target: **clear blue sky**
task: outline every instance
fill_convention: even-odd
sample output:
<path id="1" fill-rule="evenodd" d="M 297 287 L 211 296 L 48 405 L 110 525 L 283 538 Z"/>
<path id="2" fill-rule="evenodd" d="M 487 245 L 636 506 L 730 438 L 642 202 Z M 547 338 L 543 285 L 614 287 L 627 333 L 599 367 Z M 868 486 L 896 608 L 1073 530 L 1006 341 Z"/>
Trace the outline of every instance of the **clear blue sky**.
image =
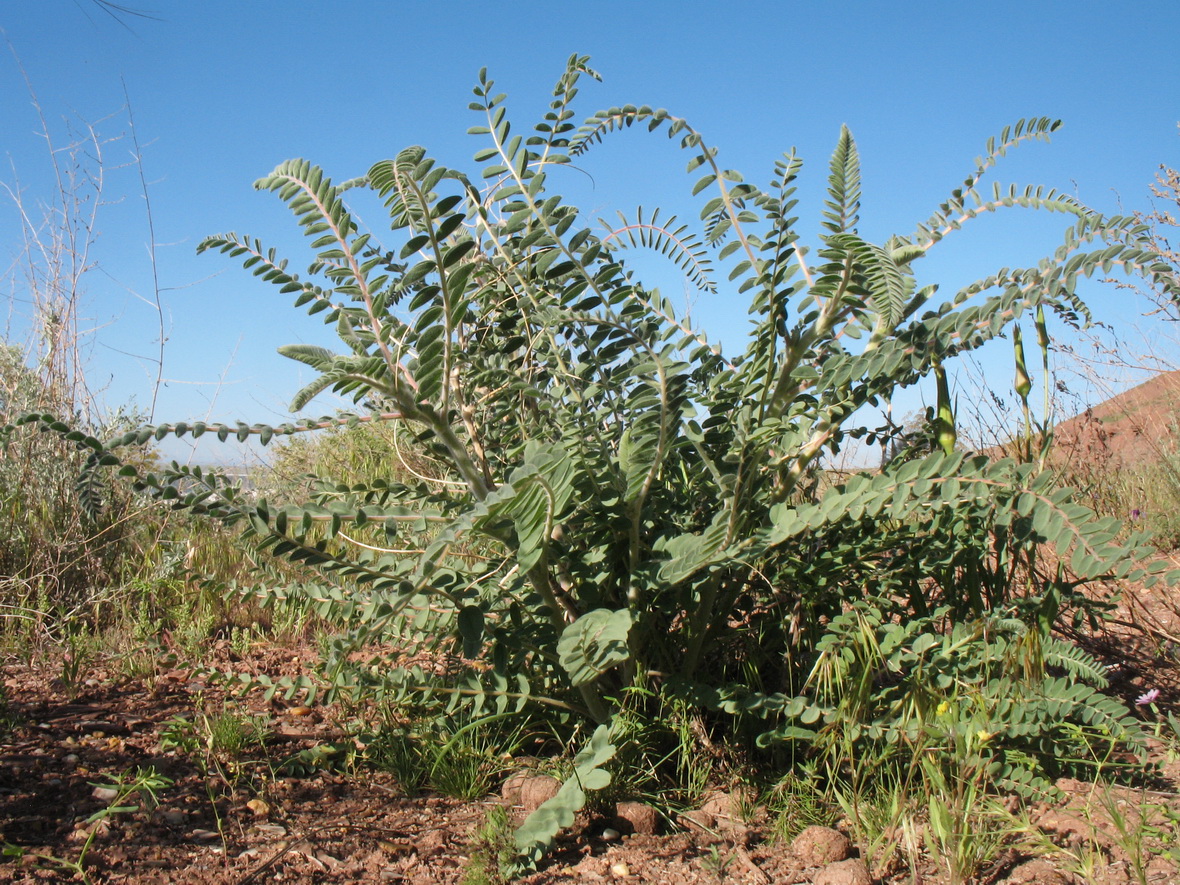
<path id="1" fill-rule="evenodd" d="M 305 156 L 342 180 L 411 144 L 421 144 L 447 165 L 470 169 L 479 140 L 464 133 L 476 121 L 467 106 L 479 68 L 485 65 L 510 98 L 509 113 L 520 127 L 539 117 L 570 52 L 588 53 L 605 82 L 584 82 L 578 116 L 618 103 L 652 104 L 689 119 L 721 152 L 721 163 L 765 184 L 775 158 L 794 145 L 805 159 L 801 233 L 812 243 L 829 153 L 844 122 L 856 137 L 864 166 L 862 232 L 873 238 L 912 231 L 963 178 L 988 137 L 1023 116 L 1050 116 L 1066 122 L 1051 145 L 1024 145 L 1000 165 L 998 180 L 1057 186 L 1104 212 L 1148 210 L 1149 186 L 1160 164 L 1180 165 L 1179 2 L 1003 2 L 992 3 L 728 2 L 609 0 L 575 4 L 270 0 L 120 0 L 155 19 L 124 16 L 125 28 L 88 0 L 7 0 L 0 9 L 0 26 L 22 64 L 58 143 L 67 142 L 67 123 L 92 122 L 111 139 L 128 132 L 124 87 L 130 101 L 149 189 L 168 339 L 157 420 L 283 421 L 289 398 L 306 378 L 274 348 L 297 341 L 330 342 L 320 325 L 224 256 L 194 254 L 205 234 L 236 230 L 277 246 L 301 269 L 309 256 L 290 216 L 274 195 L 254 193 L 251 183 L 286 158 Z M 107 144 L 106 199 L 87 285 L 91 381 L 109 405 L 150 400 L 154 367 L 125 354 L 153 354 L 158 338 L 157 315 L 147 302 L 152 289 L 145 207 L 128 137 Z M 634 132 L 613 140 L 556 184 L 597 216 L 637 206 L 665 206 L 695 220 L 684 163 L 665 140 Z M 1063 215 L 1029 219 L 1013 213 L 966 229 L 923 263 L 922 277 L 951 289 L 1005 265 L 1030 263 L 1058 243 Z M 0 143 L 6 156 L 0 180 L 20 183 L 27 201 L 49 196 L 48 167 L 37 118 L 17 64 L 7 49 L 0 59 Z M 744 298 L 724 291 L 695 301 L 693 316 L 730 351 L 740 350 L 746 326 Z M 1121 290 L 1089 288 L 1098 316 L 1112 321 L 1135 316 L 1139 305 Z M 6 268 L 18 256 L 19 231 L 11 204 L 0 205 L 0 243 Z M 19 337 L 22 308 L 19 277 L 7 293 L 10 336 Z M 1010 385 L 1009 354 L 1001 343 L 994 374 L 1000 386 Z M 327 398 L 307 411 L 319 415 L 339 405 Z"/>

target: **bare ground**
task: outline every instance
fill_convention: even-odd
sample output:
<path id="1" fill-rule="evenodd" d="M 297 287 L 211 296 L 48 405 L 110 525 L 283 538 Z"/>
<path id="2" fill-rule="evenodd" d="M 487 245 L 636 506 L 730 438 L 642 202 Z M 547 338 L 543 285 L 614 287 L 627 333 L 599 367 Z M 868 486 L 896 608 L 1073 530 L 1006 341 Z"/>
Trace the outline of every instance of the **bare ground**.
<path id="1" fill-rule="evenodd" d="M 391 774 L 370 770 L 276 773 L 276 761 L 345 735 L 331 708 L 313 710 L 251 697 L 240 701 L 267 724 L 266 762 L 214 768 L 200 763 L 203 753 L 161 749 L 161 736 L 171 719 L 240 702 L 182 669 L 165 669 L 138 679 L 119 678 L 112 663 L 95 662 L 79 684 L 62 682 L 63 659 L 49 656 L 27 662 L 9 661 L 2 670 L 12 728 L 0 743 L 0 827 L 3 841 L 25 852 L 0 861 L 0 882 L 68 881 L 75 876 L 52 859 L 77 859 L 94 825 L 85 821 L 110 802 L 93 785 L 149 765 L 174 783 L 161 791 L 159 807 L 112 815 L 98 828 L 86 857 L 87 872 L 93 882 L 126 883 L 384 882 L 421 884 L 461 882 L 472 851 L 472 838 L 499 795 L 470 803 L 431 795 L 407 797 Z M 683 827 L 683 821 L 662 821 L 660 835 L 631 834 L 627 819 L 580 819 L 540 870 L 522 881 L 535 885 L 584 882 L 718 883 L 822 883 L 848 885 L 868 881 L 856 858 L 832 866 L 804 848 L 774 839 L 768 821 L 756 813 L 749 820 L 706 819 L 707 827 Z M 1104 793 L 1100 803 L 1091 785 L 1063 781 L 1069 802 L 1032 809 L 1042 846 L 1016 845 L 1002 852 L 977 881 L 988 883 L 1017 882 L 1132 883 L 1136 869 L 1104 807 L 1110 801 L 1136 815 L 1141 807 L 1176 803 L 1174 778 L 1180 771 L 1161 742 L 1162 778 L 1150 792 Z M 1175 698 L 1177 686 L 1159 677 L 1156 644 L 1115 642 L 1129 659 L 1116 673 L 1126 694 L 1152 685 L 1164 685 L 1165 698 Z M 912 869 L 898 861 L 874 872 L 882 885 L 907 882 L 944 883 L 949 881 L 932 858 Z M 235 666 L 273 673 L 297 671 L 301 656 L 285 649 L 263 649 Z M 1139 867 L 1152 883 L 1180 883 L 1176 865 L 1161 855 L 1139 859 Z M 1033 856 L 1057 844 L 1061 851 L 1040 860 Z M 224 659 L 226 642 L 213 651 Z"/>

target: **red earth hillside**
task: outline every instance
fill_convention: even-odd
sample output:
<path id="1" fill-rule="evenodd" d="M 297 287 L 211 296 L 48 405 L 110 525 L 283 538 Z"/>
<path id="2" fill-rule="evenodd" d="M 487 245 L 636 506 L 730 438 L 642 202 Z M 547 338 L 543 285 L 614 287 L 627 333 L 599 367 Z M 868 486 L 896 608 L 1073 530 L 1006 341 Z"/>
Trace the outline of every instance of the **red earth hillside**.
<path id="1" fill-rule="evenodd" d="M 1132 466 L 1159 459 L 1162 455 L 1175 452 L 1180 442 L 1180 370 L 1162 373 L 1131 389 L 1115 396 L 1058 425 L 1054 444 L 1075 464 L 1094 467 L 1101 463 L 1111 466 Z"/>

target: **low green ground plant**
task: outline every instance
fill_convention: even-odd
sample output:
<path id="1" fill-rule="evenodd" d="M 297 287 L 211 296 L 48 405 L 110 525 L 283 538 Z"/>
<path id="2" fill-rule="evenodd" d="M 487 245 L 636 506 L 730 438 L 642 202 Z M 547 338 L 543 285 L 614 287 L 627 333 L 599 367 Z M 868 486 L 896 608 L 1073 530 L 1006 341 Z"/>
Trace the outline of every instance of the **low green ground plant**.
<path id="1" fill-rule="evenodd" d="M 269 733 L 266 717 L 226 706 L 222 709 L 200 714 L 198 732 L 207 751 L 215 757 L 233 760 L 241 756 L 249 750 L 264 747 Z"/>
<path id="2" fill-rule="evenodd" d="M 592 800 L 596 806 L 608 812 L 617 801 L 638 800 L 653 805 L 667 820 L 674 820 L 679 813 L 698 807 L 708 791 L 731 781 L 738 770 L 746 771 L 739 754 L 727 746 L 716 746 L 703 739 L 706 725 L 699 709 L 675 697 L 653 696 L 650 690 L 637 687 L 626 692 L 612 726 L 612 740 L 617 749 L 611 784 Z"/>
<path id="3" fill-rule="evenodd" d="M 763 797 L 770 820 L 771 830 L 777 840 L 787 843 L 810 825 L 834 827 L 846 814 L 832 797 L 826 780 L 821 777 L 817 770 L 817 765 L 813 761 L 802 763 L 791 768 L 764 792 Z"/>
<path id="4" fill-rule="evenodd" d="M 488 810 L 483 824 L 472 840 L 470 857 L 465 866 L 461 881 L 462 885 L 504 885 L 514 879 L 511 872 L 515 856 L 515 844 L 512 828 L 507 809 L 500 805 L 493 805 Z"/>
<path id="5" fill-rule="evenodd" d="M 301 600 L 333 626 L 318 683 L 289 682 L 285 689 L 397 705 L 421 722 L 512 720 L 575 748 L 564 785 L 515 832 L 515 868 L 534 865 L 593 793 L 638 766 L 681 778 L 680 754 L 627 752 L 646 737 L 632 722 L 680 705 L 694 727 L 677 739 L 738 748 L 752 767 L 775 771 L 806 758 L 822 760 L 833 778 L 865 752 L 881 757 L 880 772 L 921 769 L 889 747 L 927 740 L 940 703 L 967 704 L 989 735 L 978 763 L 990 786 L 1033 794 L 1098 746 L 1136 745 L 1135 730 L 1091 659 L 1053 638 L 1054 625 L 1099 619 L 1104 601 L 1085 589 L 1111 579 L 1158 580 L 1144 536 L 1095 515 L 1032 459 L 992 459 L 960 453 L 947 369 L 955 359 L 1032 320 L 1039 339 L 1050 321 L 1087 321 L 1077 281 L 1116 266 L 1180 293 L 1135 219 L 1103 216 L 1058 191 L 983 183 L 1010 149 L 1048 138 L 1059 124 L 1047 118 L 1020 121 L 990 140 L 959 186 L 916 227 L 874 243 L 861 232 L 860 158 L 850 130 L 838 132 L 815 246 L 800 243 L 794 190 L 803 165 L 793 152 L 774 161 L 766 187 L 720 165 L 717 150 L 687 121 L 656 107 L 615 106 L 573 123 L 580 83 L 597 75 L 576 55 L 556 83 L 549 109 L 529 131 L 514 129 L 492 80 L 482 71 L 474 92 L 477 173 L 444 167 L 415 146 L 340 184 L 307 160 L 286 161 L 255 185 L 288 205 L 314 253 L 304 276 L 256 238 L 230 233 L 207 238 L 200 251 L 226 253 L 336 330 L 342 350 L 295 344 L 280 351 L 317 373 L 291 403 L 299 411 L 325 390 L 354 398 L 358 411 L 279 426 L 193 422 L 154 424 L 105 441 L 42 412 L 17 420 L 7 434 L 38 425 L 90 452 L 82 501 L 101 513 L 105 471 L 118 470 L 140 493 L 241 530 L 259 553 L 308 570 L 308 579 L 260 588 L 271 601 Z M 121 451 L 166 435 L 273 438 L 387 422 L 431 468 L 309 481 L 302 499 L 258 497 L 213 470 L 128 463 Z M 598 143 L 629 127 L 664 133 L 684 151 L 701 205 L 699 230 L 641 208 L 616 227 L 594 228 L 553 189 L 568 166 L 586 163 Z M 1031 267 L 1007 267 L 951 293 L 919 277 L 922 257 L 985 213 L 1022 209 L 1061 213 L 1069 219 L 1059 250 Z M 656 249 L 706 296 L 745 296 L 753 323 L 745 351 L 731 357 L 625 263 L 633 248 Z M 930 378 L 936 391 L 926 444 L 878 469 L 828 474 L 823 465 L 856 442 L 890 444 L 895 427 L 866 416 L 896 393 Z M 361 190 L 385 203 L 393 242 L 362 228 L 348 201 Z M 959 841 L 963 871 L 980 855 Z"/>
<path id="6" fill-rule="evenodd" d="M 727 849 L 717 845 L 711 845 L 701 861 L 702 867 L 719 882 L 724 882 L 736 858 L 736 853 L 731 849 Z"/>
<path id="7" fill-rule="evenodd" d="M 368 765 L 394 774 L 401 789 L 409 796 L 424 790 L 461 799 L 480 799 L 495 789 L 512 767 L 512 760 L 526 741 L 520 722 L 493 719 L 472 721 L 424 719 L 413 723 L 391 723 L 359 736 L 361 762 Z"/>
<path id="8" fill-rule="evenodd" d="M 416 796 L 425 782 L 427 766 L 424 761 L 419 742 L 415 739 L 413 730 L 402 725 L 389 724 L 374 731 L 358 736 L 362 757 L 366 763 L 377 769 L 391 773 L 395 778 L 402 793 L 407 796 Z"/>
<path id="9" fill-rule="evenodd" d="M 217 774 L 230 788 L 237 785 L 246 769 L 259 766 L 271 773 L 282 764 L 271 756 L 266 745 L 271 732 L 266 716 L 239 709 L 227 704 L 218 709 L 199 711 L 192 715 L 175 715 L 161 726 L 158 737 L 160 750 L 164 752 L 174 752 L 192 758 L 204 771 Z"/>
<path id="10" fill-rule="evenodd" d="M 512 742 L 497 743 L 494 737 L 472 730 L 467 732 L 458 731 L 428 753 L 426 780 L 434 792 L 460 799 L 472 800 L 486 797 L 502 779 L 512 752 Z"/>

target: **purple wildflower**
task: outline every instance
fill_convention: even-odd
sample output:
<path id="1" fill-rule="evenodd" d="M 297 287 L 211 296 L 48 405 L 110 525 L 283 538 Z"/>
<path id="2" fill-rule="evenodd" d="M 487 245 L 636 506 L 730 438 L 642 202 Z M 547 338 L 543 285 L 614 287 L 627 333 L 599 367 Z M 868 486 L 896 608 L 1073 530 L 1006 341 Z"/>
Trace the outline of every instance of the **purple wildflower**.
<path id="1" fill-rule="evenodd" d="M 1140 519 L 1141 515 L 1141 510 L 1138 508 L 1133 508 L 1130 513 L 1130 517 L 1132 520 L 1136 520 Z"/>
<path id="2" fill-rule="evenodd" d="M 1137 698 L 1135 702 L 1137 706 L 1143 706 L 1151 704 L 1156 701 L 1160 694 L 1159 688 L 1154 688 Z"/>

